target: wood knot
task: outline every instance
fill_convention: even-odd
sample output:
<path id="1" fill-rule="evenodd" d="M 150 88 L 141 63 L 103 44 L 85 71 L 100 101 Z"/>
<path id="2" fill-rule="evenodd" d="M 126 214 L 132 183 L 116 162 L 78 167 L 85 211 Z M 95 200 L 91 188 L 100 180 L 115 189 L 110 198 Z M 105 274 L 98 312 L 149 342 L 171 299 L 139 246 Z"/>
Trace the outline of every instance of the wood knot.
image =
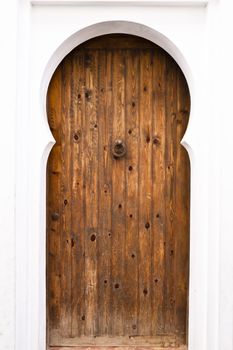
<path id="1" fill-rule="evenodd" d="M 150 136 L 147 136 L 146 139 L 146 143 L 150 143 Z"/>
<path id="2" fill-rule="evenodd" d="M 86 90 L 85 93 L 85 98 L 88 100 L 92 99 L 91 98 L 91 90 Z"/>
<path id="3" fill-rule="evenodd" d="M 81 135 L 81 131 L 78 131 L 74 133 L 73 138 L 74 142 L 78 143 L 80 140 Z"/>
<path id="4" fill-rule="evenodd" d="M 150 223 L 148 221 L 145 225 L 145 228 L 148 229 L 150 228 Z"/>
<path id="5" fill-rule="evenodd" d="M 90 239 L 93 243 L 96 239 L 96 235 L 94 234 L 92 234 L 90 238 Z"/>
<path id="6" fill-rule="evenodd" d="M 153 144 L 155 145 L 159 145 L 160 144 L 160 140 L 159 137 L 155 136 L 153 139 Z"/>

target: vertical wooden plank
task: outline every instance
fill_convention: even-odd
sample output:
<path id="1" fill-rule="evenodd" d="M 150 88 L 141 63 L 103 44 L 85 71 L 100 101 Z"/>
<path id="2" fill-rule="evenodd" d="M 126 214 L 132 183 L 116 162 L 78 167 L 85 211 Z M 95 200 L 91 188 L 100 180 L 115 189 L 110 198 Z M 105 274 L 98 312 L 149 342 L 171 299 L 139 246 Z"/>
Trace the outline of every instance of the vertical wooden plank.
<path id="1" fill-rule="evenodd" d="M 138 126 L 139 120 L 139 114 L 138 110 L 139 106 L 139 101 L 138 97 L 139 91 L 138 81 L 139 59 L 138 50 L 126 50 L 126 73 L 125 82 L 126 88 L 125 92 L 126 114 L 126 144 L 127 148 L 126 161 L 126 200 L 125 204 L 126 216 L 125 257 L 125 298 L 124 302 L 125 306 L 125 321 L 124 328 L 126 334 L 138 334 L 138 321 L 137 317 L 138 297 L 138 244 L 139 240 L 138 233 L 138 176 L 139 172 L 138 161 L 138 152 L 139 130 Z"/>
<path id="2" fill-rule="evenodd" d="M 85 115 L 85 93 L 84 88 L 85 82 L 84 59 L 84 54 L 83 50 L 79 50 L 72 55 L 72 63 L 73 67 L 72 76 L 72 84 L 71 89 L 72 97 L 73 123 L 70 138 L 71 136 L 72 154 L 72 180 L 71 203 L 67 201 L 64 203 L 71 212 L 72 226 L 71 236 L 72 272 L 72 337 L 84 335 L 85 323 L 85 239 L 84 204 L 85 198 L 83 185 L 84 186 L 85 171 L 84 166 L 84 145 L 85 131 L 83 126 Z"/>
<path id="3" fill-rule="evenodd" d="M 86 320 L 85 325 L 85 335 L 92 336 L 96 334 L 97 300 L 97 268 L 96 245 L 96 240 L 99 239 L 98 222 L 98 134 L 97 97 L 97 92 L 98 71 L 97 67 L 98 57 L 98 51 L 93 51 L 85 50 L 85 56 L 84 60 L 85 68 L 86 85 L 85 90 L 85 143 L 84 147 L 85 169 L 85 217 L 86 223 L 85 236 L 85 285 L 86 289 L 85 298 L 85 315 Z"/>
<path id="4" fill-rule="evenodd" d="M 54 213 L 60 214 L 61 209 L 60 206 L 61 169 L 61 138 L 60 134 L 61 120 L 61 70 L 58 66 L 50 83 L 47 98 L 47 109 L 48 121 L 52 132 L 55 138 L 56 142 L 49 156 L 47 167 L 47 307 L 48 322 L 47 325 L 47 335 L 49 340 L 49 330 L 55 328 L 59 328 L 60 318 L 60 260 L 57 258 L 60 253 L 60 220 L 56 220 Z"/>
<path id="5" fill-rule="evenodd" d="M 152 73 L 151 62 L 151 54 L 150 50 L 140 50 L 140 99 L 139 101 L 140 105 L 139 109 L 140 113 L 139 122 L 140 137 L 139 142 L 139 206 L 139 304 L 138 327 L 139 334 L 147 335 L 151 335 L 151 227 L 152 223 L 151 210 L 151 203 L 152 191 L 151 184 L 152 180 L 151 176 L 152 170 L 151 161 L 152 149 L 151 134 L 152 94 L 151 77 Z"/>
<path id="6" fill-rule="evenodd" d="M 176 301 L 175 322 L 176 332 L 181 333 L 185 333 L 187 330 L 187 303 L 183 302 L 187 300 L 188 294 L 189 259 L 189 223 L 190 201 L 190 190 L 189 186 L 190 182 L 190 166 L 188 153 L 180 143 L 187 127 L 190 110 L 190 101 L 187 84 L 181 70 L 177 66 L 177 106 L 176 129 L 177 154 L 176 159 L 176 186 L 175 190 L 176 196 L 176 214 L 174 223 L 176 234 L 175 247 L 176 281 L 175 285 Z"/>
<path id="7" fill-rule="evenodd" d="M 152 80 L 153 88 L 152 141 L 152 206 L 153 204 L 152 211 L 152 230 L 153 234 L 152 249 L 152 321 L 152 334 L 164 334 L 164 314 L 165 306 L 164 293 L 166 288 L 164 279 L 165 259 L 165 249 L 164 245 L 165 237 L 165 199 L 164 195 L 165 191 L 165 152 L 166 136 L 165 93 L 165 69 L 166 65 L 164 52 L 156 48 L 153 51 L 153 69 Z"/>
<path id="8" fill-rule="evenodd" d="M 124 335 L 124 303 L 122 302 L 124 293 L 124 255 L 125 233 L 125 157 L 117 159 L 113 159 L 112 168 L 112 251 L 112 261 L 111 265 L 112 279 L 111 308 L 110 312 L 112 317 L 111 320 L 111 335 Z M 117 139 L 125 139 L 125 108 L 124 104 L 125 92 L 125 65 L 123 51 L 119 50 L 113 50 L 113 57 L 112 65 L 113 73 L 113 125 L 112 142 Z"/>
<path id="9" fill-rule="evenodd" d="M 166 178 L 165 199 L 166 207 L 165 205 L 166 225 L 166 254 L 165 283 L 166 313 L 165 320 L 165 332 L 173 332 L 174 330 L 175 297 L 175 287 L 174 283 L 175 275 L 175 270 L 174 257 L 176 253 L 175 250 L 175 234 L 174 227 L 175 205 L 176 170 L 176 166 L 175 162 L 177 149 L 175 130 L 175 121 L 177 109 L 177 93 L 176 89 L 177 75 L 177 71 L 175 63 L 171 57 L 167 56 L 166 59 L 166 151 L 165 158 Z"/>
<path id="10" fill-rule="evenodd" d="M 70 139 L 71 119 L 72 117 L 70 112 L 71 100 L 71 86 L 70 82 L 71 76 L 71 58 L 69 57 L 62 64 L 62 110 L 61 133 L 61 148 L 62 156 L 61 165 L 62 169 L 61 184 L 61 195 L 60 199 L 62 204 L 61 219 L 61 242 L 62 252 L 60 256 L 61 262 L 61 311 L 60 334 L 64 337 L 70 337 L 71 333 L 71 288 L 72 290 L 71 281 L 72 276 L 71 273 L 71 268 L 66 268 L 71 266 L 71 212 L 64 203 L 66 199 L 69 203 L 71 200 L 71 150 Z"/>
<path id="11" fill-rule="evenodd" d="M 98 65 L 98 109 L 99 121 L 98 125 L 99 135 L 99 188 L 99 200 L 98 204 L 99 208 L 99 237 L 97 243 L 98 273 L 98 311 L 97 315 L 98 319 L 97 335 L 108 335 L 111 319 L 111 315 L 109 311 L 110 307 L 111 273 L 111 239 L 112 234 L 111 219 L 111 210 L 112 174 L 112 159 L 111 152 L 112 116 L 112 54 L 110 50 L 102 50 L 99 52 Z"/>

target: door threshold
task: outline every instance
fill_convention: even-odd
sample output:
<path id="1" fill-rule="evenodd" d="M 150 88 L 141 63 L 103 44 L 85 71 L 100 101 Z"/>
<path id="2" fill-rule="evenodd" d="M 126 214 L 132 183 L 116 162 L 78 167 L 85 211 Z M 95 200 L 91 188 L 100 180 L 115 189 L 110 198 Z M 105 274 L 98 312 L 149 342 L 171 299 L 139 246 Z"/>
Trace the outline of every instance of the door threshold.
<path id="1" fill-rule="evenodd" d="M 188 347 L 185 345 L 181 345 L 183 346 L 173 347 L 166 347 L 168 346 L 163 347 L 147 346 L 64 346 L 66 347 L 60 346 L 50 346 L 49 345 L 48 350 L 118 350 L 122 349 L 127 350 L 188 350 Z"/>

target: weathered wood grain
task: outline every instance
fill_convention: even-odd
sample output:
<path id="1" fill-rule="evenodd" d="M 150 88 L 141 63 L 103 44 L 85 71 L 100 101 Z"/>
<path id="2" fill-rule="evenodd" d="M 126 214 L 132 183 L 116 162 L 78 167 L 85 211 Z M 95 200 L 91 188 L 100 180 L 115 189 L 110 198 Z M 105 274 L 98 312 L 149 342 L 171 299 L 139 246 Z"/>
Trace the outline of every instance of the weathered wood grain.
<path id="1" fill-rule="evenodd" d="M 165 251 L 166 265 L 165 272 L 166 290 L 165 301 L 166 299 L 165 328 L 166 333 L 174 331 L 174 321 L 175 299 L 174 295 L 175 269 L 174 257 L 176 253 L 174 247 L 176 233 L 174 224 L 175 208 L 176 173 L 175 171 L 177 148 L 175 133 L 175 121 L 177 110 L 177 95 L 176 91 L 177 87 L 177 66 L 172 58 L 168 56 L 166 58 L 166 84 L 165 88 L 166 94 L 165 102 L 166 114 L 166 123 L 165 127 L 166 133 L 165 162 L 165 214 L 166 218 L 165 229 L 165 243 L 166 247 Z"/>
<path id="2" fill-rule="evenodd" d="M 151 160 L 152 154 L 151 130 L 152 112 L 152 75 L 151 54 L 150 50 L 140 51 L 139 82 L 139 140 L 138 144 L 139 162 L 139 196 L 138 200 L 139 220 L 139 280 L 138 327 L 138 331 L 140 335 L 151 335 L 151 302 L 152 298 L 151 291 L 151 238 L 152 216 L 151 208 L 152 200 L 152 195 L 151 191 L 152 187 L 152 164 Z"/>
<path id="3" fill-rule="evenodd" d="M 98 93 L 99 103 L 98 107 L 99 143 L 99 200 L 98 204 L 99 208 L 99 238 L 97 242 L 98 256 L 98 322 L 97 335 L 106 335 L 110 333 L 111 315 L 109 311 L 111 306 L 111 292 L 112 288 L 111 269 L 111 250 L 112 228 L 112 177 L 111 173 L 112 165 L 112 157 L 110 151 L 110 147 L 112 135 L 112 114 L 113 110 L 112 103 L 112 53 L 108 51 L 102 50 L 99 53 L 99 61 L 103 63 L 98 65 L 99 72 Z"/>
<path id="4" fill-rule="evenodd" d="M 61 227 L 60 235 L 61 239 L 61 252 L 60 257 L 61 271 L 61 290 L 60 311 L 61 315 L 60 320 L 60 329 L 63 337 L 71 337 L 71 325 L 72 321 L 71 314 L 71 296 L 72 284 L 71 261 L 71 211 L 65 204 L 66 200 L 69 204 L 71 201 L 71 182 L 72 150 L 70 141 L 71 131 L 71 120 L 72 116 L 71 105 L 71 85 L 70 80 L 72 73 L 71 57 L 67 57 L 67 64 L 62 63 L 62 82 L 61 99 L 62 103 L 61 118 L 62 116 L 61 125 L 61 191 L 59 200 L 61 201 L 61 213 L 60 217 Z M 66 121 L 68 117 L 69 122 Z"/>
<path id="5" fill-rule="evenodd" d="M 126 162 L 125 157 L 118 159 L 113 158 L 112 167 L 112 239 L 111 237 L 112 245 L 111 270 L 112 277 L 111 286 L 111 326 L 110 335 L 119 335 L 119 336 L 124 334 L 124 315 L 125 311 L 123 299 L 125 291 L 124 268 L 125 263 L 124 259 L 125 239 L 125 196 L 126 192 L 125 169 Z M 115 50 L 113 54 L 112 70 L 113 107 L 112 124 L 113 122 L 112 141 L 118 139 L 125 140 L 125 58 L 123 52 L 120 50 Z"/>
<path id="6" fill-rule="evenodd" d="M 152 242 L 151 246 L 152 262 L 152 284 L 152 334 L 157 333 L 164 333 L 165 329 L 165 319 L 164 315 L 165 307 L 166 282 L 165 277 L 165 205 L 165 160 L 166 132 L 166 121 L 165 98 L 165 78 L 166 56 L 159 50 L 153 51 L 153 73 L 152 71 L 153 87 L 152 128 Z"/>
<path id="7" fill-rule="evenodd" d="M 127 85 L 125 90 L 126 136 L 125 136 L 127 148 L 126 165 L 126 189 L 125 208 L 126 216 L 125 251 L 125 273 L 124 277 L 125 281 L 125 307 L 127 315 L 124 322 L 124 327 L 126 334 L 138 334 L 138 303 L 139 299 L 138 292 L 139 271 L 138 267 L 139 259 L 139 254 L 138 205 L 138 195 L 139 159 L 138 147 L 139 133 L 139 101 L 138 97 L 139 93 L 139 81 L 138 77 L 139 65 L 139 58 L 138 51 L 135 51 L 135 55 L 132 55 L 131 50 L 127 50 L 125 54 L 126 64 L 125 81 Z"/>
<path id="8" fill-rule="evenodd" d="M 148 350 L 151 350 L 151 347 L 161 347 L 161 346 L 165 348 L 169 347 L 178 348 L 183 344 L 185 338 L 184 335 L 177 335 L 171 334 L 157 335 L 156 337 L 152 336 L 119 336 L 97 336 L 92 338 L 87 336 L 75 338 L 68 338 L 60 337 L 58 333 L 54 332 L 54 340 L 51 346 L 68 346 L 74 346 L 74 344 L 78 344 L 80 347 L 83 346 L 122 346 L 123 348 L 129 346 L 137 347 L 139 346 L 148 347 Z"/>
<path id="9" fill-rule="evenodd" d="M 84 165 L 85 159 L 84 155 L 85 143 L 84 144 L 85 136 L 83 130 L 84 130 L 85 116 L 85 92 L 84 88 L 85 84 L 84 51 L 80 50 L 79 55 L 73 55 L 72 60 L 72 75 L 71 79 L 72 97 L 71 103 L 72 107 L 72 131 L 70 136 L 70 140 L 72 147 L 72 184 L 71 203 L 66 203 L 71 211 L 72 230 L 71 232 L 72 264 L 72 332 L 72 336 L 80 335 L 80 336 L 85 334 L 85 256 L 85 207 L 80 204 L 85 202 L 85 178 Z M 77 205 L 79 206 L 79 210 L 77 210 Z"/>
<path id="10" fill-rule="evenodd" d="M 85 138 L 84 153 L 85 163 L 84 163 L 85 179 L 85 260 L 85 335 L 94 336 L 96 333 L 98 309 L 97 308 L 97 240 L 99 239 L 98 216 L 98 123 L 97 100 L 98 64 L 98 53 L 94 53 L 87 51 L 84 58 L 85 70 L 85 121 L 84 128 Z"/>
<path id="11" fill-rule="evenodd" d="M 181 70 L 170 56 L 156 45 L 138 37 L 118 34 L 100 37 L 89 41 L 74 49 L 62 62 L 57 69 L 49 86 L 47 102 L 48 121 L 56 142 L 49 157 L 47 169 L 47 318 L 48 346 L 52 349 L 117 349 L 157 349 L 161 348 L 186 349 L 189 254 L 190 168 L 188 154 L 180 143 L 188 124 L 190 101 L 187 84 Z M 122 139 L 126 146 L 126 154 L 121 158 L 113 157 L 112 146 L 116 139 Z"/>
<path id="12" fill-rule="evenodd" d="M 55 72 L 49 88 L 54 92 L 48 95 L 47 106 L 47 112 L 49 124 L 55 138 L 56 138 L 56 142 L 50 154 L 47 166 L 47 239 L 46 243 L 47 247 L 47 274 L 49 277 L 49 281 L 47 289 L 47 298 L 50 302 L 47 311 L 48 327 L 55 328 L 59 327 L 61 315 L 60 312 L 60 299 L 61 295 L 60 282 L 60 250 L 60 236 L 61 226 L 59 220 L 54 220 L 51 218 L 55 218 L 54 213 L 60 215 L 61 211 L 60 193 L 61 185 L 61 163 L 60 159 L 61 147 L 61 66 Z"/>

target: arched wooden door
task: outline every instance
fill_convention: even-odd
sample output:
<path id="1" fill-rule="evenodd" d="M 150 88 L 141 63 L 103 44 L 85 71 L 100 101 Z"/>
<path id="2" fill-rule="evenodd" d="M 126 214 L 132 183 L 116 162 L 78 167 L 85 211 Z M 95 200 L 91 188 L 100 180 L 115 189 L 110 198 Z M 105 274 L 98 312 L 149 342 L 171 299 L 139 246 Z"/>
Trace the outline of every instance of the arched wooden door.
<path id="1" fill-rule="evenodd" d="M 48 90 L 47 107 L 49 124 L 56 141 L 48 160 L 47 175 L 47 323 L 48 346 L 54 349 L 83 349 L 87 346 L 103 349 L 113 346 L 144 349 L 155 349 L 159 347 L 177 347 L 186 344 L 189 255 L 189 214 L 190 170 L 188 154 L 180 144 L 188 122 L 190 106 L 189 92 L 184 76 L 176 63 L 163 49 L 144 39 L 121 34 L 98 37 L 80 45 L 64 58 L 54 74 Z"/>

